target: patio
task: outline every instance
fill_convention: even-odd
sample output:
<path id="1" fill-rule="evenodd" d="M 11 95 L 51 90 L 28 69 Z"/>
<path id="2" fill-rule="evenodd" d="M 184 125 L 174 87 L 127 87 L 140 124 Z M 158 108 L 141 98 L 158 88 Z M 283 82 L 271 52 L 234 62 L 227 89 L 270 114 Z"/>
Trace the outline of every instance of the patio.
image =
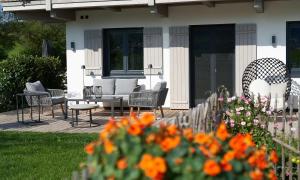
<path id="1" fill-rule="evenodd" d="M 62 112 L 58 109 L 55 110 L 55 117 L 52 119 L 51 110 L 46 108 L 44 112 L 41 116 L 41 123 L 33 123 L 25 124 L 17 122 L 17 115 L 16 111 L 12 111 L 0 113 L 0 131 L 20 131 L 43 132 L 53 132 L 76 133 L 96 133 L 100 131 L 103 127 L 103 125 L 107 122 L 111 112 L 102 108 L 98 108 L 92 111 L 93 118 L 93 122 L 96 122 L 100 125 L 96 126 L 94 124 L 91 128 L 89 125 L 89 122 L 80 122 L 80 120 L 86 121 L 90 118 L 88 112 L 82 111 L 79 116 L 79 122 L 78 126 L 72 127 L 71 124 L 72 119 L 71 118 L 71 111 L 68 111 L 69 117 L 65 120 Z M 165 114 L 165 118 L 161 119 L 159 118 L 156 123 L 172 119 L 174 119 L 179 112 L 179 110 L 164 109 Z M 29 109 L 24 109 L 24 122 L 30 122 L 30 113 Z M 124 112 L 124 116 L 129 116 L 129 110 L 125 108 Z M 120 118 L 118 110 L 116 111 L 116 119 Z M 37 115 L 35 112 L 32 117 L 37 120 Z M 147 110 L 143 110 L 140 112 L 147 112 Z"/>

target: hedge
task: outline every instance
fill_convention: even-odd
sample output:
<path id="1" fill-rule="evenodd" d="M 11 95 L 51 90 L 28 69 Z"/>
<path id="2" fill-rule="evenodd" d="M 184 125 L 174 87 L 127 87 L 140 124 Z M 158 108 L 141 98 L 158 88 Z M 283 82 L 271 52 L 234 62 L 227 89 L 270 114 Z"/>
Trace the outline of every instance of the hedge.
<path id="1" fill-rule="evenodd" d="M 66 70 L 62 67 L 61 62 L 58 58 L 50 57 L 45 57 L 29 56 L 22 55 L 10 58 L 0 61 L 0 112 L 16 109 L 15 94 L 23 92 L 26 82 L 33 82 L 37 80 L 41 81 L 45 87 L 50 88 L 63 88 L 63 82 L 65 78 L 64 74 Z"/>

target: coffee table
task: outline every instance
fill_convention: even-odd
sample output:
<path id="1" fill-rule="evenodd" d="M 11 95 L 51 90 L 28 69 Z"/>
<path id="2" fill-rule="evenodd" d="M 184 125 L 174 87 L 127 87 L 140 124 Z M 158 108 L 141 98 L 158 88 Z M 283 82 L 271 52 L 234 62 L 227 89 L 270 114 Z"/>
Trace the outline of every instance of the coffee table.
<path id="1" fill-rule="evenodd" d="M 96 105 L 99 102 L 107 102 L 111 104 L 111 116 L 114 117 L 114 103 L 119 103 L 121 112 L 121 117 L 123 114 L 123 97 L 119 96 L 121 97 L 104 97 L 86 98 L 66 98 L 65 103 L 65 119 L 69 118 L 68 117 L 68 102 L 75 101 L 78 105 L 80 101 L 82 102 L 86 102 L 87 104 L 91 104 L 89 103 L 94 102 Z"/>
<path id="2" fill-rule="evenodd" d="M 89 118 L 90 123 L 90 127 L 91 127 L 92 121 L 92 109 L 95 109 L 99 107 L 99 105 L 95 104 L 74 104 L 76 105 L 71 105 L 70 104 L 69 109 L 72 110 L 72 125 L 74 128 L 74 122 L 73 113 L 74 109 L 76 113 L 75 116 L 76 118 L 75 119 L 78 126 L 78 119 L 79 111 L 81 110 L 85 110 L 89 111 L 90 119 Z"/>

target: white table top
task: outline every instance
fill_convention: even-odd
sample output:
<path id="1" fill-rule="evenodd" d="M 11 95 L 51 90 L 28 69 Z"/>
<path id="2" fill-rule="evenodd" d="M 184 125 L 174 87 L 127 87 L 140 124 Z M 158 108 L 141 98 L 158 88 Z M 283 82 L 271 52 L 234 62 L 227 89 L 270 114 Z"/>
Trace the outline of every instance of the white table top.
<path id="1" fill-rule="evenodd" d="M 71 105 L 70 104 L 69 109 L 78 110 L 87 110 L 94 109 L 99 107 L 99 105 L 95 104 L 73 104 L 75 105 Z"/>

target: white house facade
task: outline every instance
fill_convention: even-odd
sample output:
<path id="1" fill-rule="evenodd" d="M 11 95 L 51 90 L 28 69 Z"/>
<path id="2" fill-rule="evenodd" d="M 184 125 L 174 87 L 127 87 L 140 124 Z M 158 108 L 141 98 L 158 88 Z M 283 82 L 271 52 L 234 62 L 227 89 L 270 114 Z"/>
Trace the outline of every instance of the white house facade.
<path id="1" fill-rule="evenodd" d="M 123 4 L 121 8 L 114 5 L 107 5 L 114 8 L 95 8 L 91 7 L 82 9 L 75 2 L 66 9 L 66 14 L 74 8 L 74 18 L 66 22 L 67 56 L 67 72 L 68 94 L 72 96 L 82 96 L 83 86 L 92 85 L 94 79 L 105 78 L 138 78 L 138 84 L 145 84 L 147 88 L 153 87 L 156 82 L 166 81 L 169 91 L 165 106 L 174 109 L 186 109 L 201 102 L 210 91 L 216 91 L 218 86 L 225 85 L 231 93 L 242 94 L 241 84 L 243 71 L 250 62 L 256 59 L 268 57 L 277 58 L 288 64 L 292 69 L 292 76 L 297 80 L 300 64 L 300 0 L 278 1 L 248 1 L 224 3 L 220 1 L 191 1 L 187 3 L 160 0 L 155 2 L 158 6 L 149 6 L 149 2 L 138 4 L 129 7 Z M 18 9 L 13 6 L 8 6 L 3 5 L 5 11 L 23 11 L 19 14 L 26 14 L 26 10 Z M 27 11 L 43 7 L 43 11 L 47 11 L 47 4 L 36 7 L 29 7 Z M 64 7 L 53 4 L 52 8 Z M 253 4 L 260 6 L 254 8 Z M 84 64 L 85 70 L 81 69 Z M 50 16 L 54 16 L 50 11 Z"/>

